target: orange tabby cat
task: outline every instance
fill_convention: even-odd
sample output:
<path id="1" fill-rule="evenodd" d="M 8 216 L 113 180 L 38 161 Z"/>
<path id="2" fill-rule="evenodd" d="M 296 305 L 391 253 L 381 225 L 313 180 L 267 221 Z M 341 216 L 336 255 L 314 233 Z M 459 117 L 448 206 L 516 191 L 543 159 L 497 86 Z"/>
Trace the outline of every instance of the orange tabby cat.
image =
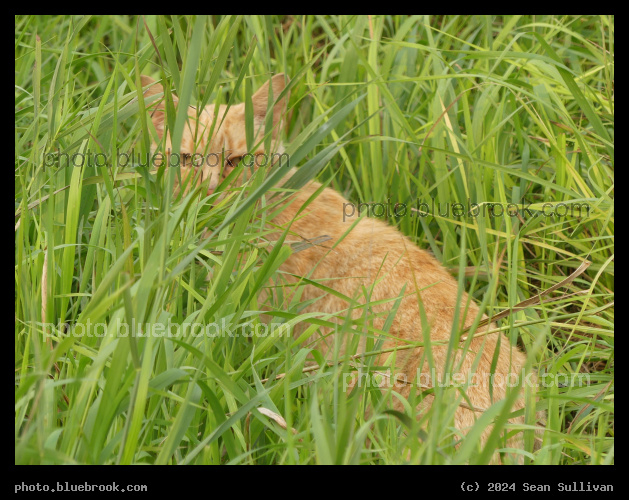
<path id="1" fill-rule="evenodd" d="M 478 314 L 478 307 L 464 292 L 457 303 L 457 282 L 431 254 L 419 248 L 407 237 L 383 221 L 366 217 L 356 222 L 358 215 L 344 216 L 347 200 L 330 188 L 326 188 L 298 215 L 299 210 L 322 185 L 313 181 L 286 199 L 284 210 L 272 220 L 272 224 L 284 228 L 290 225 L 292 233 L 308 241 L 327 234 L 331 240 L 291 255 L 280 267 L 289 282 L 299 281 L 290 274 L 317 280 L 361 304 L 369 300 L 371 313 L 376 316 L 372 323 L 373 328 L 383 330 L 388 312 L 393 308 L 396 298 L 404 293 L 381 350 L 406 346 L 410 342 L 424 342 L 419 301 L 422 305 L 429 327 L 432 355 L 438 374 L 443 371 L 458 306 L 459 328 L 469 328 Z M 465 434 L 486 408 L 505 398 L 507 388 L 504 382 L 507 376 L 520 376 L 527 357 L 501 333 L 483 334 L 496 326 L 492 323 L 479 329 L 465 353 L 458 349 L 452 366 L 460 374 L 475 374 L 466 390 L 467 400 L 463 399 L 455 414 L 455 426 Z M 229 152 L 232 158 L 246 155 L 245 106 L 241 104 L 231 107 L 225 116 L 226 106 L 220 106 L 213 136 L 208 137 L 216 109 L 213 105 L 207 106 L 198 116 L 195 108 L 189 107 L 190 121 L 184 132 L 181 149 L 183 155 Z M 420 346 L 381 354 L 375 365 L 385 365 L 390 356 L 395 356 L 390 382 L 398 392 L 407 398 L 418 375 L 428 374 L 428 363 Z M 301 312 L 317 311 L 331 315 L 348 310 L 348 302 L 308 284 L 303 289 L 301 301 L 319 298 Z M 259 138 L 263 136 L 269 89 L 267 81 L 253 96 L 254 124 Z M 204 166 L 194 180 L 195 185 L 209 178 L 208 195 L 232 167 L 228 159 L 216 167 Z M 284 151 L 278 139 L 279 122 L 286 109 L 286 96 L 274 105 L 273 116 L 275 152 Z M 161 140 L 164 130 L 164 107 L 162 101 L 148 107 Z M 320 328 L 321 338 L 316 347 L 326 354 L 334 343 L 330 328 Z M 147 96 L 163 93 L 163 87 L 144 75 L 141 80 Z M 284 90 L 287 80 L 284 75 L 276 75 L 271 81 L 275 98 Z M 509 440 L 509 446 L 522 448 L 522 438 L 520 433 Z M 364 313 L 364 307 L 354 306 L 352 318 L 358 320 Z M 520 393 L 511 410 L 522 409 L 525 401 Z M 497 382 L 490 393 L 490 376 L 493 362 Z M 194 173 L 194 167 L 182 168 L 184 178 Z M 484 443 L 492 429 L 488 427 L 480 439 Z M 435 384 L 437 380 L 421 378 L 423 384 Z M 429 406 L 433 396 L 427 396 L 421 406 Z M 265 152 L 262 143 L 253 153 L 257 155 Z M 365 335 L 360 342 L 359 353 L 365 350 Z M 511 420 L 522 424 L 523 416 Z M 296 172 L 293 167 L 287 178 Z M 396 397 L 393 404 L 401 406 Z M 499 353 L 493 360 L 499 343 Z M 166 147 L 171 145 L 167 136 Z"/>

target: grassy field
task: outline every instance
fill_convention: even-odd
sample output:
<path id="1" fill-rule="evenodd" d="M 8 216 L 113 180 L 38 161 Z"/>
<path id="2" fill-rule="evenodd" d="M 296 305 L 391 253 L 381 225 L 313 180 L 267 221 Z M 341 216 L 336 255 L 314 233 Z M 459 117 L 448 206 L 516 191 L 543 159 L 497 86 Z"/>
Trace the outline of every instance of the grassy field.
<path id="1" fill-rule="evenodd" d="M 520 452 L 526 464 L 613 464 L 614 456 L 614 18 L 602 16 L 411 17 L 381 16 L 171 16 L 16 16 L 15 23 L 15 462 L 21 464 L 398 464 L 483 464 L 506 445 L 497 435 L 481 448 L 479 433 L 494 420 L 498 430 L 524 431 L 526 449 Z M 141 73 L 163 80 L 183 104 L 242 103 L 273 74 L 284 72 L 291 78 L 285 141 L 292 165 L 299 167 L 304 180 L 316 177 L 356 203 L 427 203 L 430 216 L 382 216 L 445 264 L 489 315 L 498 314 L 559 284 L 538 304 L 512 310 L 498 325 L 528 352 L 530 368 L 545 380 L 536 406 L 548 415 L 536 447 L 533 402 L 527 408 L 527 425 L 506 424 L 509 408 L 494 405 L 463 440 L 453 426 L 453 413 L 460 401 L 456 388 L 435 389 L 432 408 L 416 420 L 412 409 L 423 394 L 406 403 L 407 414 L 386 411 L 393 395 L 365 385 L 347 396 L 342 381 L 355 368 L 374 370 L 367 357 L 332 365 L 324 364 L 315 344 L 274 331 L 268 335 L 224 335 L 226 330 L 260 329 L 260 289 L 281 282 L 280 264 L 299 247 L 268 245 L 262 222 L 273 211 L 274 169 L 260 169 L 251 181 L 258 190 L 233 191 L 222 203 L 197 191 L 175 197 L 172 188 L 178 168 L 152 169 L 116 154 L 133 150 L 140 159 L 149 149 L 153 132 L 137 90 Z M 120 325 L 170 324 L 171 331 L 194 322 L 221 327 L 223 335 L 120 336 Z M 304 313 L 297 298 L 286 308 L 272 302 L 274 321 L 287 327 L 307 321 L 310 334 L 331 318 Z M 465 217 L 443 208 L 455 204 L 525 204 L 517 215 Z M 368 311 L 363 322 L 341 321 L 340 332 L 371 335 Z M 171 121 L 175 150 L 184 123 L 182 113 Z M 572 281 L 563 282 L 586 261 L 592 264 Z M 576 214 L 571 203 L 584 204 Z"/>

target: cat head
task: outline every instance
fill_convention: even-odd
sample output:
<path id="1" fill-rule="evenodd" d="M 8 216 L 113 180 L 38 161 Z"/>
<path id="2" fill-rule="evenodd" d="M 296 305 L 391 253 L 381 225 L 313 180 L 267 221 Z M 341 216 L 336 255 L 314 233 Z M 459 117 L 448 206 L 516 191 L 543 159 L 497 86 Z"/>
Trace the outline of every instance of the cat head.
<path id="1" fill-rule="evenodd" d="M 184 192 L 207 181 L 207 194 L 213 193 L 219 183 L 237 166 L 240 159 L 244 159 L 246 165 L 256 167 L 263 165 L 263 161 L 268 162 L 272 155 L 285 153 L 280 138 L 280 122 L 285 114 L 288 94 L 278 101 L 277 98 L 287 85 L 289 80 L 284 74 L 278 74 L 259 88 L 252 96 L 254 147 L 252 151 L 247 150 L 245 110 L 245 103 L 233 105 L 228 109 L 226 105 L 209 105 L 200 110 L 192 106 L 188 106 L 188 119 L 185 125 L 179 151 L 173 152 L 169 131 L 164 139 L 166 124 L 166 112 L 163 86 L 148 76 L 142 75 L 141 80 L 145 98 L 162 93 L 162 98 L 148 105 L 147 109 L 160 140 L 164 140 L 164 151 L 168 158 L 167 165 L 179 165 L 181 169 L 181 187 L 178 180 L 174 189 L 178 192 L 183 188 Z M 273 126 L 271 144 L 272 151 L 265 151 L 264 143 L 266 118 L 269 98 L 269 85 L 271 85 L 274 104 L 273 109 Z M 175 109 L 179 104 L 179 99 L 173 94 Z M 157 148 L 155 142 L 151 148 Z"/>

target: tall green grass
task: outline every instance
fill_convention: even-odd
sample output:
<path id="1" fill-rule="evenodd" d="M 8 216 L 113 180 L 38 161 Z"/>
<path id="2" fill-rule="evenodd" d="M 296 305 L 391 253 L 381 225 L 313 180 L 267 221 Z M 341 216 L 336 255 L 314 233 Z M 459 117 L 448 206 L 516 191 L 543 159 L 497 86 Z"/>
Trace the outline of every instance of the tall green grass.
<path id="1" fill-rule="evenodd" d="M 497 435 L 481 450 L 477 436 L 494 419 L 499 430 L 525 431 L 525 464 L 611 464 L 614 459 L 614 242 L 614 18 L 603 16 L 369 16 L 101 16 L 17 16 L 15 32 L 15 463 L 141 464 L 486 463 L 506 445 Z M 302 182 L 315 176 L 356 203 L 469 203 L 531 204 L 520 216 L 464 218 L 438 209 L 430 217 L 388 216 L 389 222 L 433 253 L 492 316 L 563 281 L 586 260 L 592 262 L 587 271 L 552 295 L 559 300 L 515 311 L 499 323 L 508 336 L 527 350 L 531 369 L 564 382 L 540 388 L 537 408 L 547 411 L 546 424 L 536 423 L 530 394 L 526 426 L 505 424 L 509 408 L 494 404 L 462 443 L 451 418 L 460 401 L 456 390 L 436 391 L 433 407 L 417 420 L 412 410 L 422 395 L 412 396 L 405 414 L 388 411 L 392 395 L 364 386 L 347 397 L 342 382 L 351 368 L 373 366 L 373 356 L 324 364 L 315 343 L 285 335 L 163 338 L 114 335 L 120 323 L 212 323 L 259 328 L 263 290 L 276 283 L 273 322 L 310 324 L 308 335 L 332 318 L 303 313 L 298 294 L 287 304 L 279 265 L 298 247 L 287 233 L 285 245 L 269 245 L 264 225 L 275 209 L 273 168 L 255 175 L 247 191 L 232 190 L 220 203 L 196 190 L 185 196 L 172 194 L 178 169 L 120 165 L 115 152 L 148 153 L 153 132 L 139 88 L 140 73 L 162 79 L 184 104 L 241 103 L 274 73 L 291 76 L 289 108 L 284 136 L 292 164 L 301 168 Z M 49 152 L 106 154 L 113 160 L 105 167 L 89 162 L 77 168 L 64 158 L 49 166 Z M 588 203 L 590 213 L 561 217 L 543 216 L 543 204 Z M 372 333 L 369 313 L 360 321 L 341 321 L 339 338 Z M 69 336 L 63 326 L 89 323 L 103 323 L 107 336 Z M 182 135 L 184 114 L 169 114 L 175 151 Z M 544 429 L 534 447 L 535 425 Z"/>

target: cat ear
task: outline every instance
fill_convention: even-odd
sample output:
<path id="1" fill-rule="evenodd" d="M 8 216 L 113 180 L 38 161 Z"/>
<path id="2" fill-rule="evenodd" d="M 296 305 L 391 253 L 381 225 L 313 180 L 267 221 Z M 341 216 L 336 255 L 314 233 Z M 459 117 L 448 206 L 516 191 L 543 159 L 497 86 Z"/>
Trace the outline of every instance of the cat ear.
<path id="1" fill-rule="evenodd" d="M 148 86 L 151 85 L 151 87 L 144 91 L 144 95 L 147 97 L 163 92 L 163 86 L 160 84 L 156 84 L 155 83 L 154 79 L 150 77 L 145 75 L 141 75 L 141 84 L 143 88 Z M 156 85 L 153 85 L 150 84 L 154 84 Z"/>
<path id="2" fill-rule="evenodd" d="M 267 111 L 268 105 L 269 81 L 265 82 L 252 97 L 254 117 L 264 121 Z M 273 101 L 276 101 L 281 92 L 283 91 L 290 80 L 286 75 L 282 73 L 274 76 L 270 81 L 273 91 Z M 276 126 L 286 109 L 286 105 L 288 98 L 288 92 L 281 100 L 275 103 L 273 111 L 273 125 Z M 274 134 L 277 133 L 277 129 L 275 129 Z"/>
<path id="3" fill-rule="evenodd" d="M 156 83 L 154 79 L 150 77 L 145 75 L 141 75 L 141 84 L 143 88 L 150 85 L 150 87 L 144 91 L 144 96 L 149 97 L 155 95 L 164 93 L 164 88 L 160 83 Z M 172 97 L 175 104 L 178 102 L 178 98 L 172 93 Z M 164 107 L 163 99 L 158 102 L 158 106 Z"/>
<path id="4" fill-rule="evenodd" d="M 164 130 L 165 112 L 164 114 L 165 106 L 165 100 L 162 95 L 162 98 L 147 105 L 151 115 L 151 119 L 161 139 Z M 145 75 L 141 75 L 141 84 L 143 88 L 149 86 L 144 92 L 145 98 L 159 94 L 163 94 L 164 90 L 163 86 L 150 77 Z M 172 96 L 174 104 L 177 105 L 179 99 L 173 94 Z"/>

